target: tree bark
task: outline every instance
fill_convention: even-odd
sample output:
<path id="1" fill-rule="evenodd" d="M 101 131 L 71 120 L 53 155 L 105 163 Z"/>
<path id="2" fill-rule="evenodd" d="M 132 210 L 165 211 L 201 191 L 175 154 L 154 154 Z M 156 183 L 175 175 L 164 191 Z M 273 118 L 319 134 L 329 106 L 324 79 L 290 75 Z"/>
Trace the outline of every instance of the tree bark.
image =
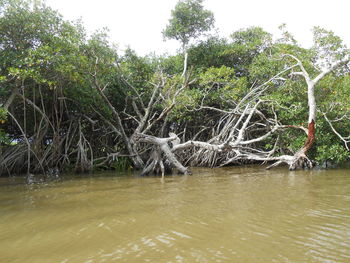
<path id="1" fill-rule="evenodd" d="M 316 131 L 315 126 L 315 122 L 313 119 L 308 125 L 308 136 L 303 148 L 303 152 L 306 154 L 309 149 L 311 148 L 314 143 L 316 139 L 315 135 Z"/>
<path id="2" fill-rule="evenodd" d="M 184 77 L 185 77 L 187 71 L 188 55 L 187 48 L 185 44 L 183 46 L 184 62 L 183 71 L 181 76 Z"/>

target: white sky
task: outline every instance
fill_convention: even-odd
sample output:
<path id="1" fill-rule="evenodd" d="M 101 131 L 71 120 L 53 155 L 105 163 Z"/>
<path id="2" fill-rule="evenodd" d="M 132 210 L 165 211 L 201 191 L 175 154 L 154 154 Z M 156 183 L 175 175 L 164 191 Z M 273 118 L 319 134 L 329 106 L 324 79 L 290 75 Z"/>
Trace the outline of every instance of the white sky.
<path id="1" fill-rule="evenodd" d="M 227 0 L 206 0 L 203 5 L 213 12 L 216 20 L 215 24 L 219 31 L 220 36 L 228 37 L 234 31 L 252 26 L 259 26 L 277 37 L 279 31 L 277 27 L 283 23 L 287 23 L 287 28 L 304 47 L 310 47 L 312 39 L 312 34 L 311 30 L 313 26 L 319 26 L 333 31 L 343 39 L 348 46 L 350 46 L 350 0 Z M 61 13 L 66 19 L 73 20 L 81 18 L 88 32 L 92 32 L 97 29 L 107 27 L 110 31 L 109 35 L 112 42 L 117 43 L 121 51 L 128 45 L 140 55 L 145 55 L 153 52 L 157 54 L 174 53 L 180 44 L 175 41 L 163 41 L 162 32 L 170 17 L 170 13 L 176 4 L 178 0 L 47 0 L 47 4 Z"/>

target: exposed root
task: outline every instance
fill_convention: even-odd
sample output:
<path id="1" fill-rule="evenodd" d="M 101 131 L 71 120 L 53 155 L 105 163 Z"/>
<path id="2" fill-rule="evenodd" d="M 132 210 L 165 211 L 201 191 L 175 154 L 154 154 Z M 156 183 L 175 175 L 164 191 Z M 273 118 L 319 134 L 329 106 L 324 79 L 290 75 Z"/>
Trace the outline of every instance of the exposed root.
<path id="1" fill-rule="evenodd" d="M 298 156 L 295 156 L 295 160 L 289 165 L 289 170 L 306 169 L 312 169 L 314 167 L 314 163 L 304 154 L 302 154 Z"/>
<path id="2" fill-rule="evenodd" d="M 163 179 L 165 175 L 166 174 L 171 174 L 172 170 L 170 166 L 166 163 L 164 163 L 162 159 L 162 155 L 161 151 L 159 147 L 155 146 L 150 156 L 150 157 L 146 163 L 145 167 L 142 172 L 140 176 L 145 176 L 150 174 L 161 175 Z"/>

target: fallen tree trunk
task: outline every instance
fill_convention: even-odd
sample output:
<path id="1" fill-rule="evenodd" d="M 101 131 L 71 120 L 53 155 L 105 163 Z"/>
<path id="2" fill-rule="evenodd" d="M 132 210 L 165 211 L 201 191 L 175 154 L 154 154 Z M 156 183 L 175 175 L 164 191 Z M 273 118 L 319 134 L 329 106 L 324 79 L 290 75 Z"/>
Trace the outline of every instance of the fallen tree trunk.
<path id="1" fill-rule="evenodd" d="M 139 134 L 135 134 L 135 138 L 138 142 L 149 143 L 158 147 L 159 147 L 160 151 L 164 154 L 169 163 L 178 170 L 179 173 L 184 174 L 190 174 L 190 170 L 182 165 L 177 159 L 175 155 L 171 149 L 170 150 L 169 142 L 179 139 L 176 135 L 171 136 L 173 137 L 165 138 L 159 138 L 149 135 L 138 133 Z M 149 173 L 151 169 L 155 169 L 156 164 L 160 158 L 160 154 L 158 153 L 159 154 L 154 154 L 150 157 L 153 159 L 154 165 L 151 167 L 146 166 L 142 174 Z M 162 174 L 164 175 L 164 173 L 162 170 Z"/>

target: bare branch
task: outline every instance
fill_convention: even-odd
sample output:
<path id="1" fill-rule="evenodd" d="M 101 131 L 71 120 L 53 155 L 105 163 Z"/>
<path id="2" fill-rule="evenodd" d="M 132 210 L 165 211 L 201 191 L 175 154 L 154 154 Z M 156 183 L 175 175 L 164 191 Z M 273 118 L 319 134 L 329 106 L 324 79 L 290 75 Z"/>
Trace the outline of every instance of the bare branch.
<path id="1" fill-rule="evenodd" d="M 347 56 L 341 60 L 332 65 L 329 69 L 323 71 L 317 76 L 313 79 L 313 81 L 315 84 L 328 74 L 340 66 L 349 62 L 350 60 L 350 55 Z"/>
<path id="2" fill-rule="evenodd" d="M 329 119 L 328 118 L 326 114 L 324 113 L 322 113 L 325 119 L 331 128 L 334 133 L 343 141 L 345 146 L 348 151 L 350 150 L 348 143 L 349 145 L 350 143 L 350 136 L 346 137 L 343 136 L 338 132 L 336 130 Z"/>
<path id="3" fill-rule="evenodd" d="M 302 63 L 298 58 L 293 55 L 289 54 L 285 54 L 281 56 L 284 57 L 289 57 L 295 60 L 302 71 L 301 73 L 300 71 L 300 75 L 302 75 L 305 79 L 308 84 L 311 80 L 311 79 L 308 73 L 304 67 Z"/>

